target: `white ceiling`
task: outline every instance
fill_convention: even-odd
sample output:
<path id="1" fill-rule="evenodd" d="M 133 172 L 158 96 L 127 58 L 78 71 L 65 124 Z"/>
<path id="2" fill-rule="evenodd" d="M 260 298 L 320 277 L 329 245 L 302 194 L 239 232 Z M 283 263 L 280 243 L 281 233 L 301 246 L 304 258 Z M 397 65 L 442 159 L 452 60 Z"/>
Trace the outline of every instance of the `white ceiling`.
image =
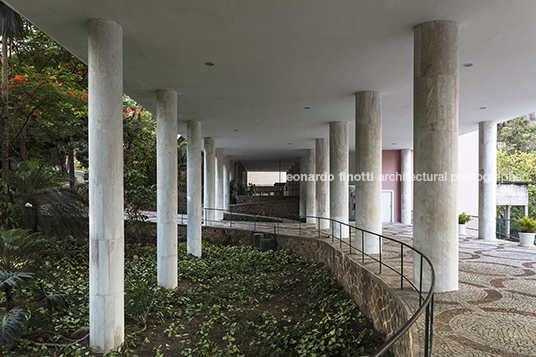
<path id="1" fill-rule="evenodd" d="M 303 148 L 314 148 L 314 138 L 328 137 L 328 122 L 333 121 L 350 121 L 350 149 L 354 151 L 354 92 L 366 90 L 381 91 L 383 112 L 383 149 L 412 148 L 413 64 L 413 27 L 419 23 L 435 20 L 452 20 L 460 23 L 460 134 L 476 130 L 478 122 L 486 120 L 504 121 L 536 110 L 536 25 L 536 0 L 215 0 L 47 0 L 4 0 L 11 6 L 81 59 L 87 61 L 87 21 L 93 18 L 106 18 L 120 23 L 124 30 L 124 91 L 151 111 L 155 110 L 155 90 L 170 89 L 179 92 L 179 133 L 186 135 L 186 120 L 199 120 L 202 124 L 203 137 L 216 137 L 216 145 L 234 160 L 241 160 L 249 170 L 275 170 L 281 158 L 285 167 L 303 153 Z M 470 68 L 461 67 L 462 63 L 474 63 Z M 214 62 L 214 67 L 206 66 L 204 62 Z"/>

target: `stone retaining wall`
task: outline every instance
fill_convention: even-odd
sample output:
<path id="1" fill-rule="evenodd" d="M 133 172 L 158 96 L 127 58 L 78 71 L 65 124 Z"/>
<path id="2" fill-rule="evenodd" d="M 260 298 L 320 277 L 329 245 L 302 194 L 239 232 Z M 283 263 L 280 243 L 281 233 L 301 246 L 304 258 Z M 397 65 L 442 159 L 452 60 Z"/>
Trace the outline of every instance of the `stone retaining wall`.
<path id="1" fill-rule="evenodd" d="M 274 216 L 299 216 L 299 198 L 286 196 L 282 196 L 277 200 L 272 199 L 268 201 L 253 202 L 238 204 L 234 204 L 230 205 L 230 211 L 238 213 L 251 214 Z M 276 196 L 244 196 L 247 197 L 256 197 L 263 198 L 278 197 Z"/>
<path id="2" fill-rule="evenodd" d="M 336 249 L 327 242 L 313 238 L 277 235 L 278 247 L 289 250 L 299 255 L 322 263 L 328 267 L 331 273 L 337 281 L 356 303 L 365 315 L 373 320 L 374 328 L 385 332 L 388 338 L 402 327 L 410 317 L 403 303 L 384 282 L 353 259 L 348 255 Z M 212 243 L 223 242 L 232 245 L 251 245 L 253 232 L 233 228 L 203 227 L 203 239 Z M 413 345 L 412 329 L 403 335 L 391 350 L 398 357 L 409 357 L 414 356 L 414 347 L 417 356 L 418 346 Z M 186 226 L 179 224 L 179 237 L 186 237 Z"/>

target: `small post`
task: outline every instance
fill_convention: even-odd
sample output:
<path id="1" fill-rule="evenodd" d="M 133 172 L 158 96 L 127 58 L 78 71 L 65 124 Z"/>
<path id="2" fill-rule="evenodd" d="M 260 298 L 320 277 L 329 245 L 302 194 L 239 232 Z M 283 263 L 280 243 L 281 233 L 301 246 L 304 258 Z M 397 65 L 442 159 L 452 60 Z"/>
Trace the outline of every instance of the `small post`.
<path id="1" fill-rule="evenodd" d="M 401 281 L 400 279 L 401 285 L 401 290 L 403 290 L 403 284 L 404 278 L 403 280 L 404 270 L 404 263 L 403 259 L 404 255 L 404 246 L 405 245 L 401 244 L 401 269 L 400 267 L 401 275 Z"/>

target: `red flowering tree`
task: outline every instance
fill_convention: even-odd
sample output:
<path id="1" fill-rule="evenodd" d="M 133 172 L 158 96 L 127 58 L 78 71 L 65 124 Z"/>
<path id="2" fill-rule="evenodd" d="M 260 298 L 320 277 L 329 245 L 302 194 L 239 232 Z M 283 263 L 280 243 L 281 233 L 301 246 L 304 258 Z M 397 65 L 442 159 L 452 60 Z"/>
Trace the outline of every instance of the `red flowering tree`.
<path id="1" fill-rule="evenodd" d="M 30 158 L 38 158 L 46 163 L 60 167 L 63 172 L 68 171 L 68 165 L 74 172 L 74 148 L 79 141 L 87 142 L 87 69 L 84 64 L 37 29 L 29 25 L 25 40 L 13 40 L 11 48 L 11 55 L 9 61 L 8 100 L 9 117 L 3 138 L 7 143 L 7 148 L 4 154 L 19 161 L 24 161 Z"/>

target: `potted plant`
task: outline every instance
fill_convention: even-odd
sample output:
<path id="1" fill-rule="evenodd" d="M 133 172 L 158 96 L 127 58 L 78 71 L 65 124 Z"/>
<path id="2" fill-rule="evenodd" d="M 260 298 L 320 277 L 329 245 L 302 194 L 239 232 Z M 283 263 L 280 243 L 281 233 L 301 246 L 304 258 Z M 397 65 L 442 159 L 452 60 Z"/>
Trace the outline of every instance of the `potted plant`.
<path id="1" fill-rule="evenodd" d="M 465 214 L 465 212 L 463 212 L 458 216 L 459 226 L 459 235 L 461 236 L 465 236 L 466 234 L 466 223 L 470 221 L 472 218 L 472 216 L 470 215 Z"/>
<path id="2" fill-rule="evenodd" d="M 535 233 L 536 227 L 536 221 L 526 215 L 525 217 L 514 219 L 513 223 L 519 230 L 520 246 L 526 247 L 530 247 L 534 246 Z"/>

